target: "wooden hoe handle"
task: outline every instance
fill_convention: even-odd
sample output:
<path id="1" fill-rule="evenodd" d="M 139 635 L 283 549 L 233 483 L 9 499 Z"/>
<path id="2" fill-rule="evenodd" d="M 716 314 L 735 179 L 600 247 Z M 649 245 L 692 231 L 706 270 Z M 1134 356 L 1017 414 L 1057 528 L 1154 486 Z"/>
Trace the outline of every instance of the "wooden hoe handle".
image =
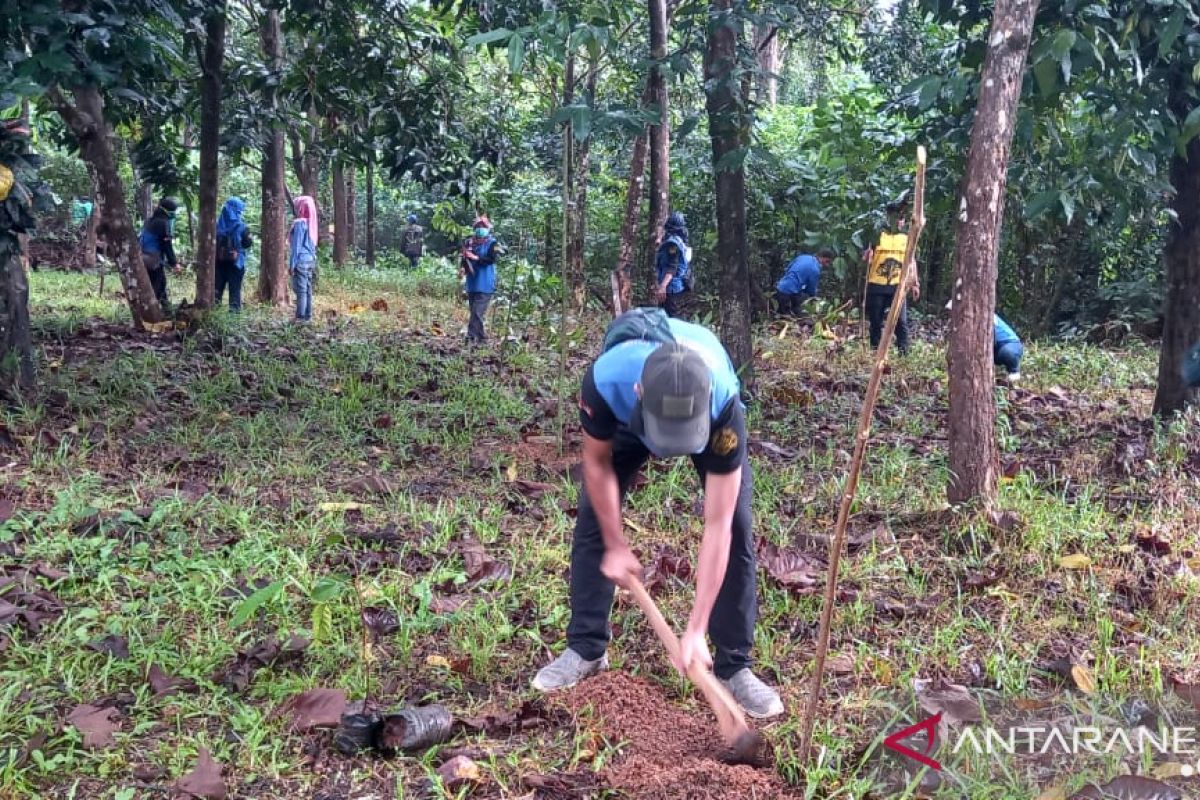
<path id="1" fill-rule="evenodd" d="M 740 708 L 728 691 L 707 668 L 694 660 L 688 668 L 688 677 L 701 691 L 716 715 L 723 737 L 730 746 L 734 745 L 749 729 Z M 632 577 L 627 588 L 648 619 L 655 632 L 663 643 L 672 659 L 677 662 L 681 648 L 679 640 L 640 581 Z"/>

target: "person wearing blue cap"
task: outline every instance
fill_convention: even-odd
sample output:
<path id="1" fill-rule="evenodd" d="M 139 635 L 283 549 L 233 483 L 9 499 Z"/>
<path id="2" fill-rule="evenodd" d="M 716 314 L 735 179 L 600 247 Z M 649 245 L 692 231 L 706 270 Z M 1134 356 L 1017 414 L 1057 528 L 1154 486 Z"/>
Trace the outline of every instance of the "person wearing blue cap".
<path id="1" fill-rule="evenodd" d="M 747 455 L 747 432 L 738 376 L 719 338 L 705 327 L 669 317 L 662 308 L 638 308 L 619 316 L 608 328 L 603 351 L 584 376 L 579 397 L 580 420 L 583 431 L 583 484 L 574 531 L 569 582 L 571 614 L 564 653 L 537 673 L 532 686 L 543 693 L 564 689 L 608 667 L 606 652 L 610 638 L 609 617 L 616 587 L 642 575 L 642 568 L 623 532 L 621 501 L 649 458 L 691 457 L 703 490 L 704 526 L 697 559 L 695 598 L 675 666 L 683 672 L 695 661 L 710 667 L 750 717 L 775 717 L 785 710 L 777 692 L 753 674 L 751 654 L 757 613 L 756 566 L 751 510 L 752 483 Z M 710 656 L 706 634 L 711 638 L 716 657 Z"/>
<path id="2" fill-rule="evenodd" d="M 403 232 L 402 243 L 402 253 L 410 260 L 410 269 L 416 269 L 423 254 L 424 228 L 418 224 L 418 217 L 411 212 L 406 219 L 408 224 Z"/>

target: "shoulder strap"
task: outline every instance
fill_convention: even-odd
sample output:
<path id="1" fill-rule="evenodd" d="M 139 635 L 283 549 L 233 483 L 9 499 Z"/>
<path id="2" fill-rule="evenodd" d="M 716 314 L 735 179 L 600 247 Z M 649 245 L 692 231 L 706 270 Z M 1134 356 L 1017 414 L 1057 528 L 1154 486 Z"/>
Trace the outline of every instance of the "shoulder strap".
<path id="1" fill-rule="evenodd" d="M 643 307 L 632 309 L 617 317 L 609 326 L 605 335 L 602 352 L 606 352 L 616 345 L 629 340 L 645 340 L 664 343 L 674 342 L 675 338 L 670 328 L 669 317 L 663 309 L 655 307 Z"/>

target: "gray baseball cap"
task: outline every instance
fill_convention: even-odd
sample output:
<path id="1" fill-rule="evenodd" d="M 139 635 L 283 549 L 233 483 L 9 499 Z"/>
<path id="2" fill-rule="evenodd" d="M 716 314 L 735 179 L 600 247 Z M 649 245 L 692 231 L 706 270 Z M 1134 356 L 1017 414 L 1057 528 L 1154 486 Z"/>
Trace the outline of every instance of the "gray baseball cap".
<path id="1" fill-rule="evenodd" d="M 645 361 L 640 382 L 641 396 L 632 416 L 630 430 L 643 439 L 653 452 L 661 456 L 696 455 L 704 450 L 710 437 L 712 372 L 699 353 L 679 343 L 666 343 L 655 350 Z"/>

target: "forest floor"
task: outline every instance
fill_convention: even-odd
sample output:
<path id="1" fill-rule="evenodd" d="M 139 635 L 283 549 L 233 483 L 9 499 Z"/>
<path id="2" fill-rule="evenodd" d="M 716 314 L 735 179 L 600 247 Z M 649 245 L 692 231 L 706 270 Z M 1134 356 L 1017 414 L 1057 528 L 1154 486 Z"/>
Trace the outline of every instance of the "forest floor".
<path id="1" fill-rule="evenodd" d="M 178 795 L 242 798 L 591 797 L 885 797 L 1056 798 L 1125 773 L 1157 776 L 1190 794 L 1198 790 L 1190 763 L 1174 754 L 984 754 L 941 748 L 942 770 L 906 777 L 899 757 L 881 756 L 880 738 L 940 710 L 952 736 L 969 720 L 959 685 L 995 719 L 1088 720 L 1097 725 L 1186 718 L 1200 698 L 1200 433 L 1195 416 L 1167 425 L 1148 421 L 1155 367 L 1154 350 L 1032 343 L 1020 388 L 997 387 L 1004 513 L 982 518 L 945 509 L 947 391 L 943 350 L 930 329 L 886 377 L 844 560 L 814 763 L 802 766 L 795 757 L 831 533 L 870 362 L 858 339 L 811 336 L 806 326 L 773 324 L 759 332 L 759 378 L 749 410 L 761 576 L 757 657 L 762 676 L 780 687 L 789 712 L 762 728 L 776 756 L 768 769 L 722 766 L 710 714 L 671 669 L 636 605 L 621 597 L 613 616 L 612 673 L 545 700 L 528 688 L 533 672 L 561 649 L 568 615 L 565 580 L 578 477 L 574 386 L 603 329 L 596 318 L 566 371 L 564 420 L 558 419 L 556 345 L 531 325 L 520 343 L 467 351 L 453 283 L 421 273 L 358 272 L 324 277 L 311 327 L 250 305 L 240 318 L 219 311 L 202 328 L 155 336 L 134 332 L 112 286 L 97 298 L 95 277 L 40 271 L 30 276 L 42 384 L 34 402 L 0 414 L 0 798 L 146 798 Z M 690 464 L 654 464 L 628 506 L 629 527 L 668 620 L 686 619 L 699 496 Z M 457 721 L 449 743 L 393 758 L 338 753 L 329 729 L 345 698 L 391 709 L 418 703 L 444 703 Z M 858 326 L 844 322 L 831 330 L 847 338 Z"/>

